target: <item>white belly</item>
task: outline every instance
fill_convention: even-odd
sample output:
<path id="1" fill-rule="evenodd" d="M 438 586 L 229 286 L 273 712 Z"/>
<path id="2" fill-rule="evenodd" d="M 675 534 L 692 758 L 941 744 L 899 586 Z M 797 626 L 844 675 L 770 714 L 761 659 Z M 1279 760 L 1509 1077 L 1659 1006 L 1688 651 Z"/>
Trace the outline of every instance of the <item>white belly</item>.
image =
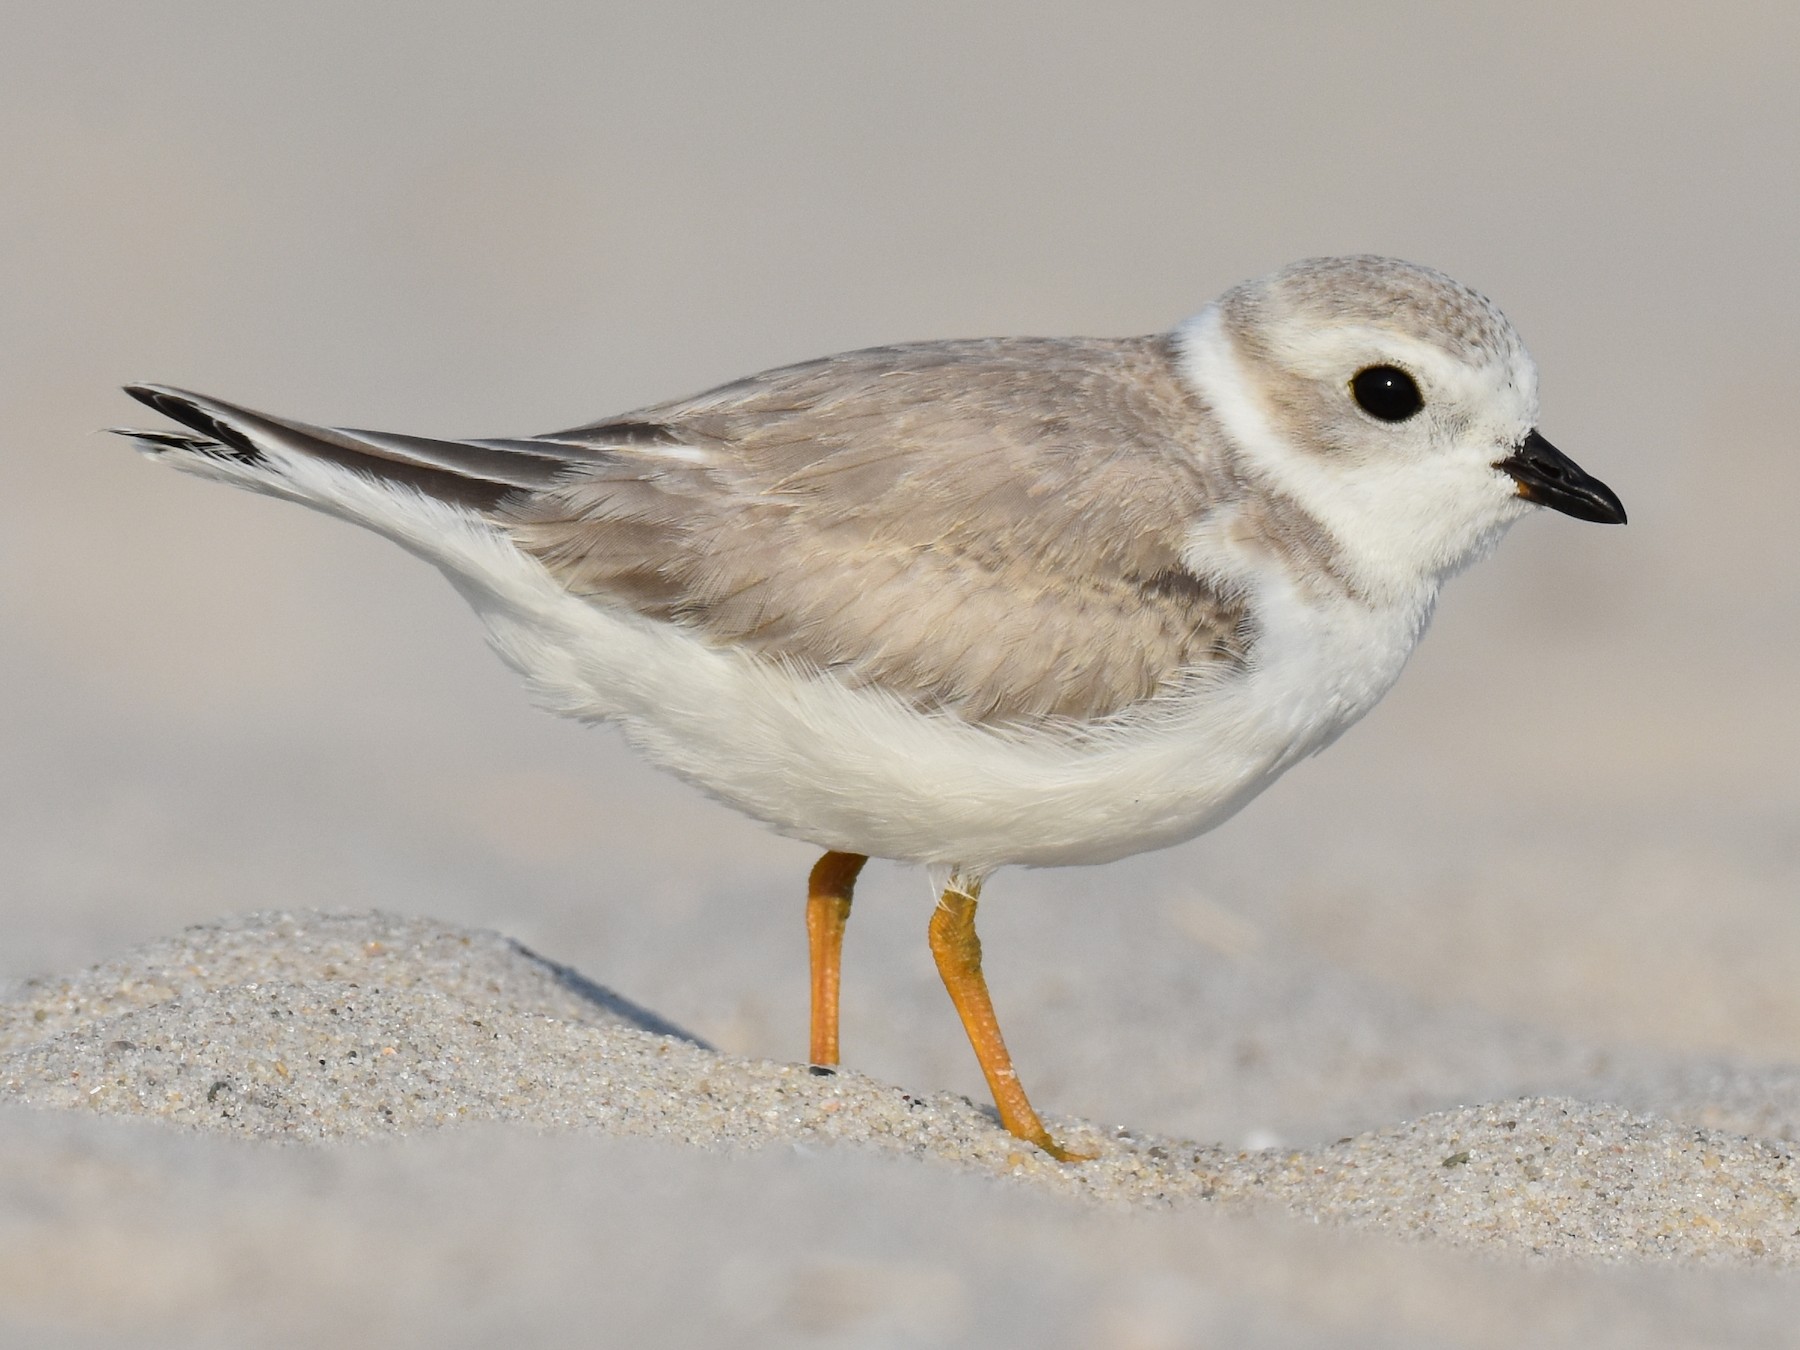
<path id="1" fill-rule="evenodd" d="M 976 875 L 1003 864 L 1055 865 L 1103 862 L 1188 839 L 1230 816 L 1295 761 L 1322 748 L 1371 707 L 1396 678 L 1429 613 L 1429 599 L 1400 613 L 1338 601 L 1325 608 L 1304 602 L 1284 583 L 1258 589 L 1259 632 L 1250 669 L 1148 705 L 1135 716 L 1087 736 L 983 729 L 943 715 L 923 715 L 886 695 L 796 673 L 706 644 L 690 632 L 573 599 L 526 559 L 509 580 L 533 585 L 461 586 L 487 622 L 496 649 L 528 677 L 540 702 L 564 715 L 617 722 L 648 758 L 783 833 L 828 848 L 921 863 L 955 864 Z"/>

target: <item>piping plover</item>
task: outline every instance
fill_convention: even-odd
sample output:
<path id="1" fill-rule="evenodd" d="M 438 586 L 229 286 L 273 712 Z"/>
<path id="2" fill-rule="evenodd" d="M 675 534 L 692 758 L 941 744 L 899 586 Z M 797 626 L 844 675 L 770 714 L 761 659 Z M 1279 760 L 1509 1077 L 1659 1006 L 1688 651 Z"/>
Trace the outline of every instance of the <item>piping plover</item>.
<path id="1" fill-rule="evenodd" d="M 1537 371 L 1510 323 L 1487 299 L 1436 271 L 1364 255 L 1305 261 L 1233 289 L 1169 333 L 1150 337 L 941 341 L 877 348 L 807 362 L 564 432 L 512 439 L 450 440 L 309 426 L 158 384 L 128 391 L 191 432 L 127 431 L 146 452 L 180 469 L 300 503 L 374 529 L 440 568 L 485 621 L 492 644 L 553 712 L 616 724 L 648 758 L 782 832 L 826 849 L 809 885 L 813 1063 L 837 1063 L 839 954 L 857 872 L 870 854 L 927 865 L 936 897 L 929 942 L 1009 1131 L 1064 1159 L 1018 1084 L 983 980 L 973 918 L 982 881 L 998 866 L 1098 863 L 1185 840 L 1223 821 L 1295 762 L 1326 747 L 1388 690 L 1427 625 L 1444 580 L 1488 551 L 1534 502 L 1591 522 L 1624 523 L 1620 500 L 1538 434 Z"/>

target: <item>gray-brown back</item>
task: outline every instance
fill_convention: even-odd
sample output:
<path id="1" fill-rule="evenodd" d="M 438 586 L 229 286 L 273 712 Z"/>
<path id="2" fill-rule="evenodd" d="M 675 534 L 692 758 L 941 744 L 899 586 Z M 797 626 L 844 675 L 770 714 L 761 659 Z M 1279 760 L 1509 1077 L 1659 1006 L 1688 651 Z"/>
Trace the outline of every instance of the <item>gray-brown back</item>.
<path id="1" fill-rule="evenodd" d="M 802 668 L 815 669 L 977 722 L 1104 717 L 1173 687 L 1186 672 L 1242 661 L 1252 636 L 1242 603 L 1184 570 L 1179 557 L 1186 527 L 1210 506 L 1239 491 L 1210 416 L 1176 376 L 1168 337 L 1120 339 L 1000 339 L 914 344 L 850 353 L 758 375 L 694 397 L 540 439 L 570 449 L 570 467 L 551 487 L 509 496 L 492 513 L 571 590 Z"/>

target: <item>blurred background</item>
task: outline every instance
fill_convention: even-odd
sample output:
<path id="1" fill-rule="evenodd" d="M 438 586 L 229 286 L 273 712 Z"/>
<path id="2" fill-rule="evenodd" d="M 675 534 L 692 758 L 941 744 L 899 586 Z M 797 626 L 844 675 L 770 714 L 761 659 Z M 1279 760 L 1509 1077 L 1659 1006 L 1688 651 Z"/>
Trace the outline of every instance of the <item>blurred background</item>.
<path id="1" fill-rule="evenodd" d="M 1541 363 L 1545 434 L 1622 494 L 1633 522 L 1623 531 L 1535 517 L 1446 595 L 1435 630 L 1394 693 L 1363 725 L 1210 838 L 1103 869 L 1001 874 L 983 907 L 990 975 L 1028 1084 L 1051 1109 L 1199 1134 L 1337 1132 L 1496 1087 L 1456 1059 L 1466 1030 L 1503 1023 L 1564 1044 L 1773 1060 L 1800 1058 L 1800 546 L 1793 392 L 1800 359 L 1800 13 L 1791 4 L 1121 5 L 955 5 L 8 5 L 0 154 L 0 978 L 71 970 L 193 921 L 270 907 L 384 908 L 501 929 L 733 1051 L 791 1059 L 805 1051 L 804 878 L 813 850 L 774 837 L 637 762 L 614 737 L 535 714 L 443 580 L 386 543 L 329 519 L 156 469 L 97 428 L 154 421 L 116 387 L 158 379 L 311 420 L 446 435 L 515 434 L 571 425 L 821 352 L 918 337 L 1160 331 L 1236 281 L 1308 254 L 1377 250 L 1438 266 L 1497 299 Z M 926 952 L 923 875 L 880 865 L 865 878 L 847 952 L 846 1060 L 915 1089 L 981 1087 Z M 1434 1070 L 1371 1099 L 1371 1067 L 1423 1027 L 1443 1038 Z M 1499 1085 L 1532 1089 L 1530 1065 L 1504 1064 Z"/>

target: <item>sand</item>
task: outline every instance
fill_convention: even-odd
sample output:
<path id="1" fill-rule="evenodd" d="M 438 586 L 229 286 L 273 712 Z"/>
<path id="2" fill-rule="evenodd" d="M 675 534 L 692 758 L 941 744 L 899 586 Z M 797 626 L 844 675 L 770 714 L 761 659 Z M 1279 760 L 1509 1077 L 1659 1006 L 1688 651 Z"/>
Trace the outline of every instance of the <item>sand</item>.
<path id="1" fill-rule="evenodd" d="M 1518 1333 L 1674 1345 L 1670 1281 L 1735 1281 L 1733 1336 L 1772 1333 L 1794 1292 L 1780 1273 L 1800 1262 L 1800 1177 L 1793 1078 L 1664 1065 L 1662 1113 L 1570 1097 L 1531 1097 L 1447 1110 L 1309 1148 L 1238 1149 L 1065 1118 L 1052 1125 L 1093 1161 L 1062 1166 L 999 1131 L 985 1102 L 718 1052 L 588 978 L 494 933 L 386 914 L 261 913 L 194 927 L 73 975 L 16 982 L 0 1006 L 1 1306 L 14 1336 L 131 1333 L 136 1343 L 238 1335 L 248 1317 L 284 1343 L 325 1343 L 343 1330 L 413 1343 L 479 1344 L 496 1326 L 561 1339 L 594 1315 L 632 1343 L 689 1343 L 697 1336 L 776 1344 L 805 1332 L 872 1344 L 1016 1336 L 1050 1344 L 1168 1345 L 1229 1333 L 1245 1344 L 1306 1344 L 1315 1337 L 1488 1344 Z M 459 1269 L 474 1283 L 475 1323 L 444 1281 Z M 1653 1097 L 1659 1087 L 1642 1064 L 1614 1096 Z M 1762 1133 L 1723 1130 L 1704 1121 L 1746 1121 L 1751 1101 L 1764 1103 Z"/>

